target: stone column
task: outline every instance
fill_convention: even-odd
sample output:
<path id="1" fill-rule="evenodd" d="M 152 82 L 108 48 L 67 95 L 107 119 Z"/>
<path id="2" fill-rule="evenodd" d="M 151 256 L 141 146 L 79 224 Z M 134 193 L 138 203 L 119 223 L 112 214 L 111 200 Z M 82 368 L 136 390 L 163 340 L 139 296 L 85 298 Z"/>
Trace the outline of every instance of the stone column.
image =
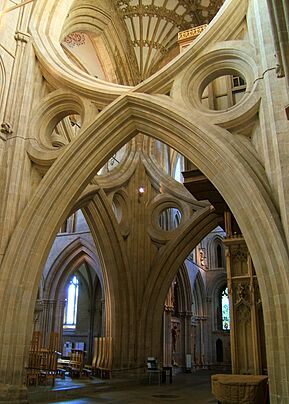
<path id="1" fill-rule="evenodd" d="M 201 362 L 202 368 L 207 368 L 207 364 L 206 349 L 205 339 L 206 329 L 206 322 L 207 318 L 205 316 L 201 316 L 203 317 L 200 317 L 200 328 L 201 336 L 200 334 L 201 340 Z"/>
<path id="2" fill-rule="evenodd" d="M 207 320 L 207 318 L 203 316 L 195 316 L 196 330 L 196 334 L 195 338 L 196 344 L 195 354 L 196 358 L 196 368 L 205 368 L 206 366 L 206 361 L 205 340 L 205 320 Z"/>
<path id="3" fill-rule="evenodd" d="M 62 353 L 63 345 L 62 341 L 63 331 L 63 322 L 64 316 L 65 300 L 55 300 L 54 305 L 54 313 L 53 330 L 50 331 L 52 331 L 59 334 L 59 342 L 58 351 Z"/>
<path id="4" fill-rule="evenodd" d="M 185 311 L 180 313 L 180 316 L 182 324 L 182 334 L 183 344 L 182 342 L 184 358 L 183 361 L 185 370 L 186 368 L 187 370 L 187 355 L 191 355 L 192 357 L 192 353 L 191 334 L 192 334 L 191 330 L 191 326 L 192 312 Z"/>
<path id="5" fill-rule="evenodd" d="M 63 322 L 63 318 L 65 301 L 61 300 L 48 299 L 44 299 L 42 302 L 42 312 L 40 316 L 39 325 L 39 329 L 42 333 L 42 344 L 44 347 L 48 347 L 50 334 L 53 332 L 59 334 L 59 342 L 57 350 L 62 352 L 62 342 Z"/>
<path id="6" fill-rule="evenodd" d="M 196 347 L 196 333 L 197 329 L 196 318 L 194 315 L 191 320 L 191 337 L 192 355 L 192 368 L 194 372 L 196 369 L 197 360 Z"/>
<path id="7" fill-rule="evenodd" d="M 172 364 L 172 332 L 171 328 L 172 326 L 171 322 L 173 307 L 173 285 L 169 290 L 165 303 L 164 307 L 163 320 L 163 363 L 164 366 L 171 366 Z"/>
<path id="8" fill-rule="evenodd" d="M 33 67 L 31 61 L 33 57 L 29 34 L 24 32 L 17 31 L 14 36 L 16 43 L 16 50 L 9 91 L 3 119 L 0 130 L 1 134 L 1 139 L 5 141 L 3 157 L 3 166 L 5 166 L 6 182 L 3 181 L 3 194 L 7 195 L 6 200 L 3 201 L 3 207 L 2 216 L 0 220 L 1 251 L 5 251 L 8 240 L 26 203 L 29 191 L 28 179 L 29 165 L 25 147 L 25 137 L 27 133 L 28 123 L 27 118 L 29 115 L 32 98 L 32 90 L 30 86 Z M 28 80 L 28 74 L 31 76 Z"/>
<path id="9" fill-rule="evenodd" d="M 96 308 L 94 300 L 91 300 L 90 304 L 89 317 L 89 325 L 88 338 L 87 357 L 87 361 L 89 364 L 92 360 L 93 356 L 94 334 L 94 326 L 95 318 Z"/>

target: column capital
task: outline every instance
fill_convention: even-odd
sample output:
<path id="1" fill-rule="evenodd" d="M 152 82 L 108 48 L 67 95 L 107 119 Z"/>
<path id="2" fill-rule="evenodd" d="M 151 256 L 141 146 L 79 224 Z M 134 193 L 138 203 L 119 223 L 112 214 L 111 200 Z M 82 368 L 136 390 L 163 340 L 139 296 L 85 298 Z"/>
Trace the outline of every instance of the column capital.
<path id="1" fill-rule="evenodd" d="M 24 43 L 28 43 L 28 40 L 29 42 L 31 36 L 30 35 L 30 34 L 19 31 L 16 31 L 14 37 L 16 41 L 19 41 Z"/>

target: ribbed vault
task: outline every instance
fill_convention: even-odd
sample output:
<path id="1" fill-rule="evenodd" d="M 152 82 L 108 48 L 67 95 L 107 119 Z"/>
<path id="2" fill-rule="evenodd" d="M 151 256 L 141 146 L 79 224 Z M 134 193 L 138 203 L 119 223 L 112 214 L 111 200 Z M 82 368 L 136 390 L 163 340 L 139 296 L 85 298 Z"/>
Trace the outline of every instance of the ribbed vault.
<path id="1" fill-rule="evenodd" d="M 224 0 L 114 0 L 115 5 L 117 6 L 118 12 L 124 21 L 130 36 L 131 42 L 134 49 L 139 68 L 139 74 L 140 80 L 144 80 L 159 69 L 162 65 L 178 53 L 177 34 L 180 31 L 209 22 L 216 13 Z"/>

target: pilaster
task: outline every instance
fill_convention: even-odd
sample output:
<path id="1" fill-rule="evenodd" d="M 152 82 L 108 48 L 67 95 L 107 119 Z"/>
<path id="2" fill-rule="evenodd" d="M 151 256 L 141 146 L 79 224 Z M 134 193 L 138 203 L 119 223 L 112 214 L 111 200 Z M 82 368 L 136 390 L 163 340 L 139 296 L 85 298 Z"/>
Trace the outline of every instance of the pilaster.
<path id="1" fill-rule="evenodd" d="M 58 352 L 62 350 L 62 346 L 61 339 L 63 327 L 63 315 L 64 311 L 65 301 L 61 300 L 49 299 L 44 299 L 37 302 L 35 314 L 37 315 L 37 312 L 39 318 L 37 322 L 37 330 L 35 326 L 35 331 L 40 331 L 43 337 L 42 346 L 47 347 L 49 346 L 49 340 L 51 333 L 57 333 L 59 336 L 59 343 L 57 348 Z"/>
<path id="2" fill-rule="evenodd" d="M 33 96 L 35 57 L 30 39 L 30 35 L 26 32 L 30 11 L 22 9 L 19 11 L 18 26 L 14 36 L 16 43 L 15 55 L 8 90 L 6 104 L 4 108 L 3 120 L 0 124 L 0 135 L 2 146 L 2 160 L 1 164 L 2 190 L 3 190 L 0 211 L 0 260 L 3 255 L 12 232 L 23 209 L 26 205 L 30 191 L 30 162 L 25 149 L 25 140 L 27 136 L 28 130 L 30 110 L 32 104 Z"/>

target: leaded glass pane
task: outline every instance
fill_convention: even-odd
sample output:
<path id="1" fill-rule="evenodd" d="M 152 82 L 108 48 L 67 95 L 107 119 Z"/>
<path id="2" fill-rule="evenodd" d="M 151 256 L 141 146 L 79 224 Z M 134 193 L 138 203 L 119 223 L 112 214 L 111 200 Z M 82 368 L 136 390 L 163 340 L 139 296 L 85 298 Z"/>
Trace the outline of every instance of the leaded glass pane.
<path id="1" fill-rule="evenodd" d="M 67 295 L 66 308 L 64 318 L 64 323 L 66 327 L 75 327 L 76 325 L 77 308 L 79 283 L 77 277 L 74 275 L 71 280 L 68 287 L 67 291 Z"/>
<path id="2" fill-rule="evenodd" d="M 228 288 L 226 288 L 222 293 L 222 328 L 225 330 L 229 330 L 230 328 L 230 322 L 229 305 Z"/>

